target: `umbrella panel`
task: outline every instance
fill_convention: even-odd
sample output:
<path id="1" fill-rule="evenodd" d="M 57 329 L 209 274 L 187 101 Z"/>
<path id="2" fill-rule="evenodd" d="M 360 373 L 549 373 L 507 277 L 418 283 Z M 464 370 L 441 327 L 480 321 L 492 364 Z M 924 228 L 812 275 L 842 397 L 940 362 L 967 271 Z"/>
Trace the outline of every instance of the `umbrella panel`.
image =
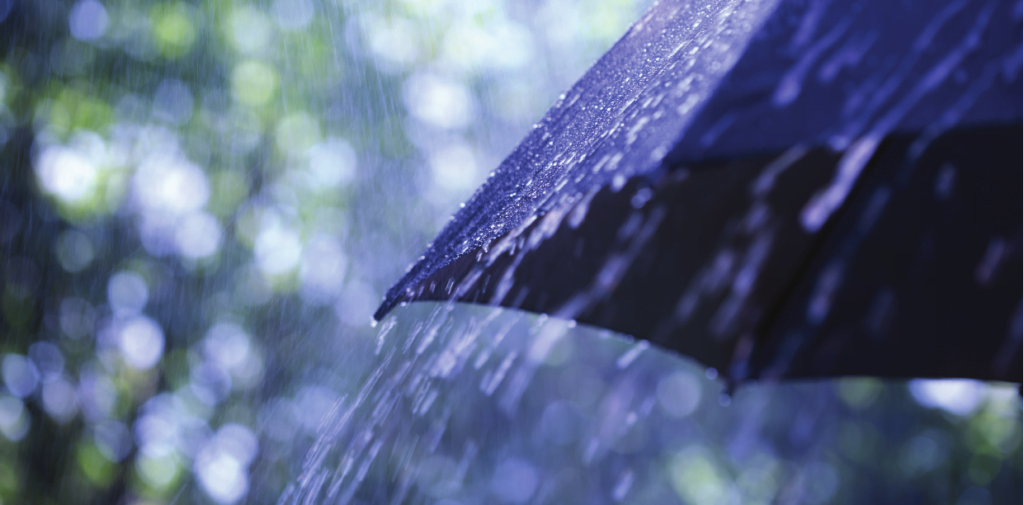
<path id="1" fill-rule="evenodd" d="M 1022 217 L 1021 124 L 952 130 L 938 137 L 919 155 L 921 136 L 900 135 L 881 147 L 829 234 L 809 263 L 776 319 L 764 321 L 767 338 L 760 339 L 749 370 L 735 370 L 735 374 L 812 378 L 824 375 L 874 375 L 892 377 L 959 377 L 1020 382 L 1022 375 L 1021 335 Z"/>
<path id="2" fill-rule="evenodd" d="M 808 149 L 798 146 L 778 155 L 666 168 L 574 197 L 478 250 L 462 256 L 408 290 L 403 300 L 450 300 L 497 305 L 558 315 L 650 340 L 728 372 L 732 380 L 863 375 L 898 377 L 960 377 L 1020 381 L 1020 355 L 1019 325 L 1012 326 L 1015 307 L 1019 322 L 1019 285 L 1010 282 L 1020 270 L 1020 169 L 1010 145 L 1022 134 L 1018 126 L 952 130 L 923 146 L 920 135 L 894 135 L 880 145 L 842 207 L 822 229 L 812 232 L 799 219 L 820 189 L 828 186 L 843 155 L 823 147 Z M 992 247 L 999 248 L 998 275 L 978 284 L 976 267 Z"/>

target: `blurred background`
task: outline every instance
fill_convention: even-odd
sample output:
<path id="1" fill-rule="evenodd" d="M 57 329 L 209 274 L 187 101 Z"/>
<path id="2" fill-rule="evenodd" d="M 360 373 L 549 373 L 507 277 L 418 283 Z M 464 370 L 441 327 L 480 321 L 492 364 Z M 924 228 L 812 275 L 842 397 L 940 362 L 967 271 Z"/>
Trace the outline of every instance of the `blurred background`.
<path id="1" fill-rule="evenodd" d="M 146 1 L 136 0 L 0 0 L 0 480 L 3 503 L 274 503 L 297 474 L 325 416 L 340 398 L 357 391 L 374 362 L 377 339 L 369 318 L 387 288 L 542 114 L 649 6 L 649 1 L 386 0 Z M 997 503 L 1003 488 L 1021 493 L 1021 403 L 1015 389 L 970 382 L 893 384 L 865 379 L 826 383 L 836 413 L 897 405 L 925 417 L 897 429 L 862 418 L 845 441 L 859 462 L 891 457 L 904 478 L 950 482 L 946 495 L 964 503 Z M 662 365 L 659 405 L 668 420 L 686 417 L 698 408 L 701 395 L 680 405 L 670 391 L 703 391 L 710 408 L 720 408 L 715 382 L 673 370 L 677 360 Z M 728 464 L 716 468 L 713 445 L 698 467 L 665 459 L 666 481 L 704 480 L 728 487 Z M 834 464 L 776 473 L 834 483 L 801 501 L 832 502 L 848 468 Z M 701 495 L 674 483 L 667 488 L 677 501 L 697 503 L 734 495 Z"/>

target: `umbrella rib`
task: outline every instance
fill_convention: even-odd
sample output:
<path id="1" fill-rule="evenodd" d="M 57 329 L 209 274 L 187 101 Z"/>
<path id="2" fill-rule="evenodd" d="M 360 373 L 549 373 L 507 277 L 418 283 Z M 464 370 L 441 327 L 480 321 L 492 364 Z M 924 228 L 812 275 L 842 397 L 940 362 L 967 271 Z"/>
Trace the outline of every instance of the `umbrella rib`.
<path id="1" fill-rule="evenodd" d="M 752 332 L 754 336 L 753 349 L 740 350 L 742 346 L 738 346 L 733 352 L 733 362 L 748 359 L 757 352 L 757 348 L 765 344 L 772 329 L 796 298 L 795 294 L 800 286 L 805 282 L 817 265 L 815 259 L 819 257 L 833 231 L 844 215 L 850 212 L 848 205 L 840 205 L 816 231 L 807 248 L 793 273 L 788 279 L 765 311 L 763 317 L 755 324 Z M 850 202 L 862 193 L 870 174 L 875 168 L 873 159 L 877 159 L 879 154 L 888 147 L 889 139 L 882 139 L 880 144 L 859 174 L 844 201 Z M 740 382 L 746 377 L 733 377 L 729 374 L 725 374 L 730 384 L 734 381 Z"/>

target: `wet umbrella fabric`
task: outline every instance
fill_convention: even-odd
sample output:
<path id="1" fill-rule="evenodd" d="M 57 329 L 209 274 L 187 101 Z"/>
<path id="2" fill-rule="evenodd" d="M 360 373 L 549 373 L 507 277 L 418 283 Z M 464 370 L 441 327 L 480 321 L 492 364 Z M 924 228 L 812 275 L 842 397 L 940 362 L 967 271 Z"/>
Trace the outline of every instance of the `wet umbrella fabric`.
<path id="1" fill-rule="evenodd" d="M 1022 93 L 1021 3 L 1010 1 L 864 1 L 720 0 L 707 3 L 663 2 L 653 8 L 556 103 L 389 292 L 375 316 L 378 320 L 399 303 L 418 300 L 457 300 L 548 313 L 626 333 L 678 351 L 726 372 L 731 380 L 869 375 L 892 377 L 965 377 L 1021 382 Z"/>

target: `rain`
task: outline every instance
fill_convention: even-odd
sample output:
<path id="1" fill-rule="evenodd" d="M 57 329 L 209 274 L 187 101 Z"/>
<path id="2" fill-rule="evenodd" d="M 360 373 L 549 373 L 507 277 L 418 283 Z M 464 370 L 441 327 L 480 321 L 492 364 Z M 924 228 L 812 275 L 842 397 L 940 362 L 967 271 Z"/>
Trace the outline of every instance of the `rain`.
<path id="1" fill-rule="evenodd" d="M 507 503 L 865 503 L 941 502 L 984 505 L 1021 500 L 1021 400 L 1018 384 L 962 379 L 883 379 L 863 377 L 734 383 L 736 370 L 718 369 L 650 341 L 578 321 L 621 284 L 671 214 L 659 187 L 637 183 L 638 173 L 688 154 L 656 134 L 661 129 L 703 128 L 684 148 L 721 154 L 734 144 L 745 117 L 725 114 L 706 125 L 713 93 L 751 42 L 751 24 L 780 1 L 688 1 L 679 12 L 694 24 L 663 27 L 649 0 L 391 0 L 365 3 L 352 0 L 0 0 L 0 502 L 92 504 Z M 671 319 L 655 329 L 663 336 L 710 313 L 708 331 L 725 339 L 738 330 L 769 254 L 783 239 L 772 197 L 814 149 L 798 144 L 751 176 L 729 247 L 705 244 L 713 253 L 670 301 Z M 911 70 L 891 63 L 890 81 L 877 81 L 836 103 L 849 127 L 821 134 L 838 160 L 814 199 L 798 202 L 794 226 L 813 234 L 856 195 L 855 182 L 887 134 L 930 92 L 959 77 L 956 67 L 997 15 L 992 1 L 966 22 L 959 48 L 907 92 L 899 78 Z M 865 61 L 886 39 L 878 33 L 850 34 L 851 20 L 820 32 L 828 2 L 814 2 L 785 50 L 799 56 L 764 99 L 764 107 L 785 108 Z M 602 224 L 620 246 L 559 309 L 543 314 L 514 309 L 549 294 L 517 283 L 532 254 L 592 227 L 609 195 L 623 195 L 624 219 Z M 599 60 L 615 43 L 641 37 L 645 29 L 671 31 L 657 53 L 672 61 L 673 87 L 642 87 L 663 76 L 630 71 L 647 63 Z M 813 278 L 800 324 L 813 328 L 827 321 L 857 260 L 839 255 Z M 978 286 L 998 284 L 1021 252 L 1019 237 L 988 237 L 969 274 Z M 887 284 L 874 290 L 862 325 L 881 339 L 909 303 Z M 997 68 L 987 69 L 939 121 L 953 121 L 993 82 L 1020 74 L 1020 48 Z M 955 202 L 965 190 L 966 167 L 940 166 L 926 191 L 939 202 Z M 599 108 L 573 83 L 593 69 L 630 84 L 604 86 Z M 469 273 L 439 282 L 420 273 L 450 256 L 471 262 Z M 1020 353 L 1021 304 L 1014 306 L 1002 355 Z M 866 230 L 888 207 L 890 194 L 878 191 L 859 222 Z M 964 2 L 950 2 L 917 44 L 967 8 Z M 483 305 L 451 302 L 483 285 L 491 288 Z M 444 228 L 462 215 L 476 216 L 454 235 Z M 582 241 L 564 249 L 566 258 L 590 250 Z M 405 275 L 413 281 L 391 296 L 388 290 Z M 491 188 L 506 197 L 502 202 L 481 199 Z"/>

